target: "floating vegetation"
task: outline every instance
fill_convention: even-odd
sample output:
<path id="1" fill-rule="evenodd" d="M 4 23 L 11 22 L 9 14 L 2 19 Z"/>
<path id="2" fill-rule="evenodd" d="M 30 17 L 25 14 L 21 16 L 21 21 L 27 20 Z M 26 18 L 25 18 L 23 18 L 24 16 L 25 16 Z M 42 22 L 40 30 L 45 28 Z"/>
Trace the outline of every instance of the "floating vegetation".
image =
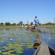
<path id="1" fill-rule="evenodd" d="M 23 49 L 19 44 L 15 43 L 16 44 L 9 44 L 6 46 L 1 47 L 0 45 L 0 54 L 7 55 L 11 55 L 21 53 L 23 53 Z"/>
<path id="2" fill-rule="evenodd" d="M 24 51 L 25 48 L 33 48 L 33 40 L 34 42 L 33 37 L 35 40 L 36 36 L 36 33 L 34 32 L 35 33 L 27 31 L 22 29 L 23 30 L 20 29 L 16 30 L 15 28 L 14 30 L 12 29 L 10 30 L 5 30 L 3 33 L 3 30 L 0 34 L 1 38 L 0 36 L 0 55 L 21 55 Z M 1 35 L 2 33 L 3 37 Z M 3 36 L 3 34 L 4 34 L 4 35 Z"/>
<path id="3" fill-rule="evenodd" d="M 8 35 L 10 36 L 8 37 L 15 37 L 17 36 L 13 33 Z"/>
<path id="4" fill-rule="evenodd" d="M 0 37 L 0 41 L 4 40 L 2 39 L 4 38 Z"/>
<path id="5" fill-rule="evenodd" d="M 4 33 L 5 32 L 0 32 L 0 35 L 3 35 Z"/>
<path id="6" fill-rule="evenodd" d="M 33 46 L 33 44 L 31 43 L 27 45 L 27 48 L 32 48 Z"/>

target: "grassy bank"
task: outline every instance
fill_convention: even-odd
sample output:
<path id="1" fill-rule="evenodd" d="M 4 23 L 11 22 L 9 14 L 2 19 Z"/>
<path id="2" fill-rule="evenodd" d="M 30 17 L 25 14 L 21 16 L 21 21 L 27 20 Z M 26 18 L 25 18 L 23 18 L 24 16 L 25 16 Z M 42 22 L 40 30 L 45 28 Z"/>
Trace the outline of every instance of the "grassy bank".
<path id="1" fill-rule="evenodd" d="M 39 27 L 42 32 L 46 32 L 51 34 L 55 34 L 55 23 L 54 25 L 50 24 L 52 25 L 48 24 L 48 25 L 43 24 L 39 26 Z"/>
<path id="2" fill-rule="evenodd" d="M 8 26 L 4 25 L 0 25 L 0 29 L 9 28 L 13 28 L 11 29 L 16 28 L 21 28 L 22 26 L 18 25 L 6 25 Z M 44 28 L 55 28 L 55 24 L 46 24 L 48 25 L 44 24 L 40 24 L 42 25 L 38 25 L 37 27 Z M 23 26 L 24 28 L 26 25 Z M 30 26 L 31 26 L 31 25 L 30 24 Z"/>
<path id="3" fill-rule="evenodd" d="M 48 25 L 44 24 L 40 24 L 42 25 L 39 25 L 39 27 L 50 28 L 55 28 L 55 24 L 46 24 Z"/>
<path id="4" fill-rule="evenodd" d="M 5 26 L 0 26 L 0 29 L 11 29 L 9 28 L 13 29 L 16 28 L 20 28 L 22 26 L 15 26 L 17 25 L 13 26 L 7 26 L 3 25 Z"/>

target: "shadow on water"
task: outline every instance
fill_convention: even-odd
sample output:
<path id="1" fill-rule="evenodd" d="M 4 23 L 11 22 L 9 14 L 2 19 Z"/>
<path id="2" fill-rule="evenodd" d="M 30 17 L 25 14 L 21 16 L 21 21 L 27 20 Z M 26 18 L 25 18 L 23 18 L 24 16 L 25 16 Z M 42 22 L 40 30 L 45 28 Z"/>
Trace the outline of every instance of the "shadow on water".
<path id="1" fill-rule="evenodd" d="M 49 48 L 50 52 L 51 55 L 55 55 L 55 51 L 53 49 Z"/>

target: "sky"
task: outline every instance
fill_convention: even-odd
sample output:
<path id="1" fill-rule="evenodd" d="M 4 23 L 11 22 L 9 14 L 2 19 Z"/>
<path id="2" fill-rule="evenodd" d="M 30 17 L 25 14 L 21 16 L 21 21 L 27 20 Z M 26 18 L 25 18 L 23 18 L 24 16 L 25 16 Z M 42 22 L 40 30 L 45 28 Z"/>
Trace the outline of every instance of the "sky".
<path id="1" fill-rule="evenodd" d="M 33 22 L 34 19 L 36 15 L 37 16 L 40 23 L 54 22 L 55 22 L 55 0 L 0 0 L 0 22 L 9 22 L 13 23 L 13 22 L 17 23 L 21 21 L 23 21 L 25 23 L 29 22 Z"/>

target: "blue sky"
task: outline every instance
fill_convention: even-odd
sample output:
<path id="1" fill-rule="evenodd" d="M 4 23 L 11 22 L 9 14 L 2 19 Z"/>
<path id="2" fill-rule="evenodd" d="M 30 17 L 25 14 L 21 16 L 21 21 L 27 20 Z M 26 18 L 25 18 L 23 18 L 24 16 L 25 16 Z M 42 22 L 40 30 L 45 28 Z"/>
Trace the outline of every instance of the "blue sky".
<path id="1" fill-rule="evenodd" d="M 42 23 L 51 22 L 55 22 L 55 0 L 0 0 L 0 22 L 12 22 L 10 23 L 14 22 L 18 23 L 19 21 L 23 21 L 25 23 L 29 21 L 30 22 L 34 20 L 34 16 L 37 16 L 41 24 Z"/>

